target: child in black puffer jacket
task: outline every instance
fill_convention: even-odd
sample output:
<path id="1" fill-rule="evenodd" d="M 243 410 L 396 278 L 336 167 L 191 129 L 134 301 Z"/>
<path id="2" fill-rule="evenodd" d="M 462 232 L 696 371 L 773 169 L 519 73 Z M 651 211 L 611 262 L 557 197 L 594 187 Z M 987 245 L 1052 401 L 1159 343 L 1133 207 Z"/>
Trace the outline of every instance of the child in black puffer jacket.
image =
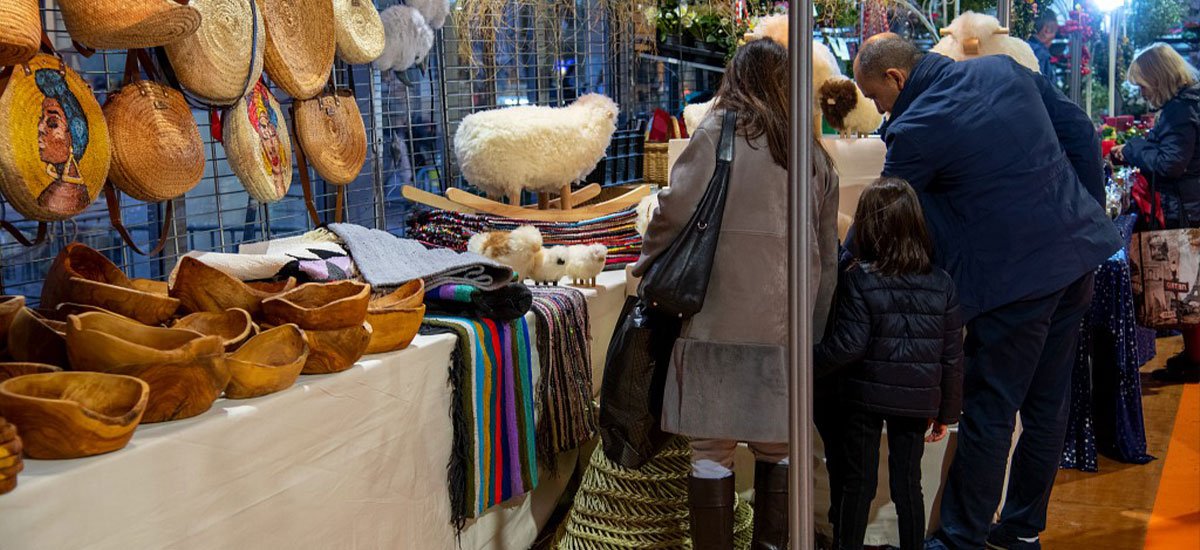
<path id="1" fill-rule="evenodd" d="M 963 350 L 962 327 L 953 281 L 947 273 L 931 265 L 932 247 L 917 196 L 905 180 L 884 177 L 868 187 L 860 198 L 855 218 L 853 245 L 857 257 L 841 275 L 834 314 L 824 339 L 815 349 L 816 378 L 835 377 L 845 415 L 842 424 L 841 501 L 836 519 L 831 517 L 839 549 L 861 549 L 870 508 L 875 494 L 882 427 L 887 424 L 891 494 L 897 510 L 902 550 L 922 549 L 925 525 L 921 480 L 921 461 L 924 443 L 942 440 L 961 411 Z"/>

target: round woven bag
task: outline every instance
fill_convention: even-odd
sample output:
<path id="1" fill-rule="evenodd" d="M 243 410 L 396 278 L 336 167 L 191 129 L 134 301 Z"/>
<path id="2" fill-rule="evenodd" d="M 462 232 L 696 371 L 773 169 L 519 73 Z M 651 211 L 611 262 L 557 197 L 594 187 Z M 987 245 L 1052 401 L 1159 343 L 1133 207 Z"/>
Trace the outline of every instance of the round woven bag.
<path id="1" fill-rule="evenodd" d="M 188 0 L 58 0 L 64 22 L 70 34 L 77 41 L 92 48 L 112 49 L 150 48 L 174 43 L 193 34 L 201 23 L 201 13 L 188 5 Z"/>
<path id="2" fill-rule="evenodd" d="M 373 62 L 382 54 L 385 43 L 384 27 L 378 11 L 371 0 L 334 0 L 335 28 L 337 55 L 348 64 L 365 64 Z"/>
<path id="3" fill-rule="evenodd" d="M 0 66 L 9 66 L 28 61 L 38 50 L 41 33 L 41 25 L 38 0 L 4 0 L 0 5 Z"/>
<path id="4" fill-rule="evenodd" d="M 367 143 L 365 126 L 355 98 L 350 90 L 345 89 L 334 92 L 326 92 L 312 99 L 297 102 L 295 112 L 296 138 L 306 155 L 307 160 L 326 182 L 336 185 L 344 185 L 352 182 L 359 176 L 366 159 Z"/>
<path id="5" fill-rule="evenodd" d="M 180 83 L 194 95 L 214 105 L 232 105 L 248 93 L 260 76 L 263 68 L 263 53 L 266 41 L 266 29 L 255 0 L 203 0 L 194 6 L 202 15 L 202 23 L 195 34 L 165 47 L 167 55 Z"/>
<path id="6" fill-rule="evenodd" d="M 278 103 L 265 85 L 259 82 L 245 98 L 226 111 L 223 123 L 223 139 L 230 166 L 253 198 L 262 203 L 271 203 L 279 200 L 285 196 L 291 184 L 292 176 L 292 147 L 285 119 Z"/>
<path id="7" fill-rule="evenodd" d="M 204 146 L 195 118 L 182 93 L 154 81 L 134 79 L 110 95 L 103 109 L 112 142 L 112 164 L 108 178 L 118 189 L 140 201 L 159 202 L 181 196 L 194 187 L 203 176 L 205 159 Z M 136 54 L 130 52 L 129 56 L 136 60 Z"/>
<path id="8" fill-rule="evenodd" d="M 58 57 L 39 53 L 27 63 L 15 67 L 0 98 L 0 189 L 18 212 L 30 219 L 47 222 L 67 219 L 82 211 L 97 197 L 108 175 L 111 157 L 108 129 L 101 108 L 88 85 Z"/>
<path id="9" fill-rule="evenodd" d="M 295 99 L 309 99 L 321 92 L 333 67 L 336 46 L 334 29 L 333 6 L 331 0 L 258 0 L 267 29 L 267 37 L 265 53 L 265 67 L 273 82 Z"/>

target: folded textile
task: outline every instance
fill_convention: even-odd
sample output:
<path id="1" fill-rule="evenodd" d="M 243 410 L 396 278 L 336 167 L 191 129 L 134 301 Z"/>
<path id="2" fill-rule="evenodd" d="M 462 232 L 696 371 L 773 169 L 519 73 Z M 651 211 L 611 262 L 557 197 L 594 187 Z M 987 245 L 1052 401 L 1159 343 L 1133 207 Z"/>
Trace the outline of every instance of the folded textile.
<path id="1" fill-rule="evenodd" d="M 300 283 L 343 280 L 354 277 L 356 273 L 347 251 L 339 244 L 310 233 L 304 235 L 240 247 L 240 254 L 193 251 L 183 256 L 194 258 L 235 278 L 244 281 L 282 280 L 292 276 Z M 171 273 L 169 280 L 173 281 L 175 273 Z"/>
<path id="2" fill-rule="evenodd" d="M 428 288 L 453 283 L 467 284 L 486 290 L 494 290 L 509 284 L 513 277 L 512 269 L 483 256 L 471 253 L 462 253 L 447 249 L 428 249 L 418 241 L 400 238 L 384 231 L 351 224 L 330 224 L 329 229 L 335 233 L 348 250 L 363 278 L 379 293 L 415 279 L 424 279 Z"/>
<path id="3" fill-rule="evenodd" d="M 489 508 L 533 490 L 537 486 L 538 468 L 536 454 L 532 354 L 529 326 L 524 318 L 504 323 L 458 317 L 434 315 L 425 317 L 424 325 L 449 330 L 458 337 L 457 348 L 452 360 L 449 375 L 453 393 L 452 417 L 454 447 L 448 467 L 449 490 L 454 524 L 460 531 L 468 518 L 478 517 Z"/>
<path id="4" fill-rule="evenodd" d="M 554 458 L 560 453 L 577 448 L 594 437 L 598 427 L 597 409 L 592 398 L 591 336 L 587 302 L 582 292 L 571 288 L 538 287 L 533 289 L 533 309 L 536 320 L 536 337 L 541 376 L 537 391 L 538 401 L 537 448 L 540 462 L 552 468 L 557 462 Z"/>
<path id="5" fill-rule="evenodd" d="M 499 289 L 488 291 L 473 286 L 461 284 L 448 284 L 426 291 L 425 304 L 429 313 L 450 315 L 506 321 L 520 318 L 530 311 L 533 301 L 533 295 L 528 287 L 520 283 L 511 283 Z"/>

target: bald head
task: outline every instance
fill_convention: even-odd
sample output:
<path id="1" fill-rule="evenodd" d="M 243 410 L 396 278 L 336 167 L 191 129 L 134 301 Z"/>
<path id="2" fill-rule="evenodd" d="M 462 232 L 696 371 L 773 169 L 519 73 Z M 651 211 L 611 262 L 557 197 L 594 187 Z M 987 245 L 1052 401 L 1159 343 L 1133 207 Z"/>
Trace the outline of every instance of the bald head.
<path id="1" fill-rule="evenodd" d="M 865 96 L 873 101 L 880 113 L 890 112 L 913 69 L 923 56 L 922 52 L 909 41 L 893 33 L 883 33 L 875 35 L 864 41 L 854 62 L 855 80 Z"/>

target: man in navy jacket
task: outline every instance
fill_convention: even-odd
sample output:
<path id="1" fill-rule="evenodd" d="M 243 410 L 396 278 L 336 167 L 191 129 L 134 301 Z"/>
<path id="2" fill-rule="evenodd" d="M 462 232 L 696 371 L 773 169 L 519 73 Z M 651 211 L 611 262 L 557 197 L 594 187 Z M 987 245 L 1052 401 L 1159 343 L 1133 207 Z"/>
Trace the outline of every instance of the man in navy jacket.
<path id="1" fill-rule="evenodd" d="M 942 529 L 930 544 L 958 549 L 1001 548 L 1039 548 L 1038 535 L 1045 527 L 1046 509 L 1064 443 L 1070 382 L 1080 322 L 1092 298 L 1092 272 L 1121 247 L 1120 236 L 1103 211 L 1104 177 L 1098 137 L 1087 115 L 1043 78 L 1006 56 L 989 56 L 958 62 L 937 54 L 923 54 L 904 38 L 880 34 L 865 43 L 855 61 L 855 77 L 864 94 L 890 115 L 882 134 L 888 150 L 883 175 L 904 178 L 918 191 L 935 244 L 936 263 L 954 276 L 967 329 L 964 408 L 958 433 L 958 446 L 941 505 Z M 990 525 L 1000 499 L 1016 412 L 1020 411 L 1023 430 L 1013 460 L 1006 501 L 999 524 Z"/>

